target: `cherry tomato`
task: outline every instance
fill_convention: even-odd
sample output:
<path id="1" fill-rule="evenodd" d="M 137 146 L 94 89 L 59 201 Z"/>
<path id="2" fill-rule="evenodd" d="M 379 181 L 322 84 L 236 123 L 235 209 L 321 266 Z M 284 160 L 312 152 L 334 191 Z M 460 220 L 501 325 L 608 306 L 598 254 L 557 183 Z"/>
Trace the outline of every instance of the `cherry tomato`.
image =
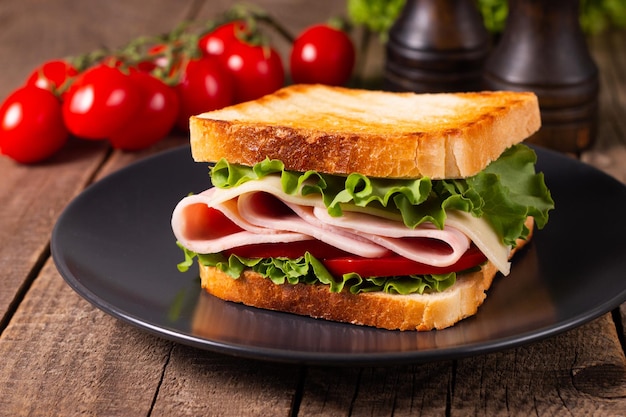
<path id="1" fill-rule="evenodd" d="M 143 60 L 137 63 L 137 70 L 144 72 L 149 73 L 159 67 L 164 68 L 168 64 L 167 60 L 168 59 L 161 55 L 165 50 L 167 46 L 161 44 L 150 47 L 146 53 L 146 58 Z"/>
<path id="2" fill-rule="evenodd" d="M 284 68 L 279 54 L 272 48 L 268 46 L 252 45 L 242 41 L 238 41 L 231 44 L 226 52 L 222 57 L 222 61 L 228 70 L 233 76 L 235 91 L 234 99 L 235 103 L 252 100 L 273 92 L 282 87 L 284 83 Z"/>
<path id="3" fill-rule="evenodd" d="M 295 40 L 290 55 L 290 67 L 292 79 L 296 83 L 320 83 L 330 85 L 343 85 L 350 79 L 355 63 L 355 48 L 349 36 L 344 32 L 324 24 L 320 24 L 311 27 L 303 31 Z"/>
<path id="4" fill-rule="evenodd" d="M 221 108 L 231 104 L 233 100 L 233 90 L 232 79 L 216 59 L 209 57 L 205 57 L 197 59 L 193 59 L 188 62 L 186 67 L 176 88 L 179 99 L 180 105 L 179 113 L 176 125 L 180 129 L 184 131 L 188 130 L 190 116 Z"/>
<path id="5" fill-rule="evenodd" d="M 26 164 L 43 161 L 61 149 L 68 139 L 68 132 L 63 123 L 60 100 L 50 91 L 31 85 L 27 85 L 10 94 L 0 108 L 0 153 L 8 156 L 18 162 Z"/>
<path id="6" fill-rule="evenodd" d="M 36 86 L 40 88 L 49 90 L 53 92 L 57 92 L 59 88 L 63 88 L 70 79 L 78 75 L 78 71 L 74 66 L 63 60 L 52 60 L 47 62 L 46 62 L 32 72 L 26 80 L 26 84 Z"/>
<path id="7" fill-rule="evenodd" d="M 204 35 L 199 39 L 198 46 L 204 56 L 211 56 L 219 58 L 223 56 L 231 45 L 236 42 L 239 42 L 238 34 L 247 32 L 247 24 L 243 21 L 234 21 L 221 25 L 214 30 Z"/>
<path id="8" fill-rule="evenodd" d="M 372 258 L 350 257 L 329 259 L 323 260 L 325 266 L 334 276 L 341 276 L 346 273 L 355 272 L 363 277 L 378 276 L 393 276 L 418 275 L 444 273 L 455 271 L 461 271 L 478 265 L 486 260 L 485 256 L 476 247 L 472 246 L 455 264 L 447 267 L 436 267 L 416 262 L 396 255 L 380 258 Z"/>
<path id="9" fill-rule="evenodd" d="M 78 76 L 68 91 L 66 99 L 63 104 L 63 114 L 66 125 L 71 133 L 81 138 L 95 140 L 108 138 L 112 133 L 117 132 L 134 118 L 142 102 L 142 96 L 140 90 L 129 76 L 123 73 L 120 69 L 101 64 L 87 70 Z"/>
<path id="10" fill-rule="evenodd" d="M 137 69 L 144 72 L 150 73 L 157 69 L 168 70 L 166 76 L 172 76 L 179 68 L 181 61 L 181 57 L 178 49 L 181 45 L 177 42 L 169 44 L 157 44 L 150 47 L 146 52 L 145 60 L 140 61 L 137 65 Z"/>
<path id="11" fill-rule="evenodd" d="M 138 111 L 132 119 L 119 130 L 110 135 L 109 140 L 114 148 L 129 150 L 138 150 L 146 148 L 156 143 L 166 136 L 172 129 L 177 118 L 179 107 L 178 97 L 174 89 L 158 79 L 147 73 L 138 71 L 131 71 L 129 76 L 141 92 L 142 101 Z"/>

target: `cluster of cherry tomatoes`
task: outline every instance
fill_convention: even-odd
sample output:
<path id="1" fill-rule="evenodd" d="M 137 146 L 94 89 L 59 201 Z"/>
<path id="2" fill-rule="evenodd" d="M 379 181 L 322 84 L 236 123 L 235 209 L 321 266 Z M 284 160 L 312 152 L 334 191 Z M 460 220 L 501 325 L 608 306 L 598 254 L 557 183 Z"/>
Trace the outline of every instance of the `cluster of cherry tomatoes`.
<path id="1" fill-rule="evenodd" d="M 355 49 L 348 34 L 327 24 L 317 24 L 304 30 L 295 38 L 288 39 L 291 43 L 288 73 L 279 53 L 269 44 L 253 40 L 258 36 L 258 28 L 246 20 L 234 20 L 223 23 L 208 31 L 194 36 L 172 36 L 158 42 L 130 43 L 124 51 L 113 54 L 101 54 L 96 58 L 82 59 L 83 64 L 75 64 L 70 60 L 54 60 L 46 62 L 32 72 L 23 85 L 7 97 L 0 108 L 0 153 L 24 164 L 41 162 L 60 150 L 71 136 L 86 140 L 108 140 L 114 148 L 131 151 L 147 148 L 164 138 L 174 129 L 187 130 L 190 116 L 263 96 L 280 88 L 288 82 L 343 85 L 349 80 L 355 63 Z"/>

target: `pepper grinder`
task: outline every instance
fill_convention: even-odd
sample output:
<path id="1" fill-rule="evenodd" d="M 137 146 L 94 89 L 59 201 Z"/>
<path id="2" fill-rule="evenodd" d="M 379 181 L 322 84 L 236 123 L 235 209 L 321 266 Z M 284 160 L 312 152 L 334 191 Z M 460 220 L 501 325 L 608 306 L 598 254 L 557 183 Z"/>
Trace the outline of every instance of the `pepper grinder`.
<path id="1" fill-rule="evenodd" d="M 584 35 L 579 24 L 579 0 L 509 0 L 509 12 L 502 37 L 487 60 L 484 75 L 485 88 L 495 90 L 534 91 L 538 96 L 543 126 L 540 131 L 527 140 L 562 152 L 577 154 L 592 144 L 596 134 L 599 90 L 598 70 L 589 52 Z"/>
<path id="2" fill-rule="evenodd" d="M 491 45 L 489 34 L 485 27 L 481 16 L 473 0 L 407 0 L 401 13 L 389 32 L 389 37 L 386 48 L 386 55 L 384 88 L 393 91 L 435 92 L 472 91 L 480 89 L 482 68 Z"/>

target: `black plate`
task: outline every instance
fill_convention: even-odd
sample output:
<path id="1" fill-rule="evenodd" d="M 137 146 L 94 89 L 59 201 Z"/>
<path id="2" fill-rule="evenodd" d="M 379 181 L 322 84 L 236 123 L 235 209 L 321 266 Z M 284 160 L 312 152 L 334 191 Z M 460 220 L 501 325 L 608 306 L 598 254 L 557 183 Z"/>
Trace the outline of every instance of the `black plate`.
<path id="1" fill-rule="evenodd" d="M 626 202 L 626 186 L 592 167 L 550 151 L 537 149 L 539 170 L 544 172 L 556 204 L 547 227 L 537 232 L 528 247 L 515 257 L 511 274 L 506 277 L 498 276 L 477 315 L 444 330 L 428 332 L 398 332 L 324 321 L 277 312 L 266 311 L 222 301 L 201 291 L 196 269 L 183 274 L 177 271 L 176 264 L 184 259 L 170 228 L 171 213 L 178 201 L 190 192 L 199 192 L 209 187 L 208 167 L 192 161 L 189 148 L 185 146 L 138 162 L 107 177 L 89 187 L 68 206 L 59 219 L 52 234 L 52 255 L 60 273 L 74 290 L 94 305 L 115 317 L 168 339 L 213 351 L 259 359 L 314 364 L 385 364 L 441 360 L 494 351 L 538 340 L 578 326 L 611 310 L 626 300 L 626 218 L 622 215 Z"/>

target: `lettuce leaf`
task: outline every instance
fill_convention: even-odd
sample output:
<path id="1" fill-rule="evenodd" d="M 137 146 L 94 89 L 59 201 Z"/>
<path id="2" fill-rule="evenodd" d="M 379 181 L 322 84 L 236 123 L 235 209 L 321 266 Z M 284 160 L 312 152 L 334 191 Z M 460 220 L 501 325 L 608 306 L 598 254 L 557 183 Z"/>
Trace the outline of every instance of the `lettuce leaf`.
<path id="1" fill-rule="evenodd" d="M 548 221 L 548 213 L 555 205 L 545 184 L 543 174 L 535 172 L 536 155 L 534 151 L 525 145 L 517 144 L 506 150 L 498 160 L 494 161 L 479 173 L 466 179 L 432 180 L 428 178 L 402 179 L 371 178 L 358 173 L 351 174 L 346 177 L 336 176 L 310 171 L 303 173 L 287 171 L 281 161 L 267 159 L 251 168 L 230 164 L 225 160 L 219 161 L 211 170 L 212 181 L 216 187 L 229 188 L 270 175 L 281 175 L 281 183 L 285 192 L 289 194 L 301 193 L 302 195 L 319 194 L 324 202 L 331 216 L 341 216 L 344 209 L 356 211 L 364 207 L 372 207 L 384 211 L 391 217 L 400 217 L 407 227 L 413 228 L 428 220 L 440 228 L 444 227 L 447 210 L 461 210 L 486 219 L 504 243 L 513 246 L 518 238 L 526 238 L 529 231 L 523 224 L 528 216 L 534 216 L 538 228 L 543 228 Z"/>
<path id="2" fill-rule="evenodd" d="M 456 281 L 456 273 L 425 275 L 414 275 L 398 277 L 370 277 L 364 278 L 355 273 L 345 274 L 337 280 L 332 275 L 324 266 L 322 262 L 307 252 L 302 257 L 295 259 L 279 258 L 254 259 L 241 257 L 233 254 L 227 257 L 222 254 L 198 254 L 179 245 L 185 254 L 185 261 L 178 264 L 178 268 L 182 273 L 192 266 L 194 258 L 198 257 L 198 262 L 206 266 L 216 267 L 236 280 L 247 267 L 278 285 L 287 284 L 324 284 L 329 286 L 331 292 L 340 292 L 345 289 L 353 294 L 368 292 L 383 291 L 387 293 L 408 295 L 414 293 L 421 294 L 429 292 L 440 292 L 452 286 Z"/>
<path id="3" fill-rule="evenodd" d="M 482 211 L 484 216 L 507 245 L 514 246 L 517 238 L 527 238 L 529 231 L 523 224 L 528 216 L 534 216 L 536 227 L 542 230 L 548 221 L 549 213 L 555 206 L 545 182 L 543 173 L 535 173 L 536 155 L 533 150 L 522 144 L 505 151 L 499 159 L 490 165 L 483 171 L 467 180 L 468 184 L 479 194 L 484 202 Z"/>

